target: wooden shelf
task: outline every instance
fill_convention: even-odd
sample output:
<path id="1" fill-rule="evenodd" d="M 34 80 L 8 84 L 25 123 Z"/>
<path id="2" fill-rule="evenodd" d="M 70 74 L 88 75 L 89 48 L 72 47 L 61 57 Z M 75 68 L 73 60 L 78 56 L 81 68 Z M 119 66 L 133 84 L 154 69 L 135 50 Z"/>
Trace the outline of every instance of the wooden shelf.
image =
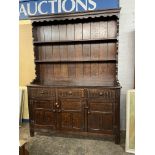
<path id="1" fill-rule="evenodd" d="M 100 63 L 104 63 L 102 62 L 109 63 L 115 63 L 118 61 L 114 59 L 112 60 L 35 60 L 35 63 L 88 63 L 86 62 L 94 63 L 92 62 L 97 63 L 95 62 Z"/>
<path id="2" fill-rule="evenodd" d="M 106 38 L 104 39 L 94 39 L 80 40 L 68 40 L 54 41 L 34 41 L 33 43 L 34 45 L 38 45 L 53 44 L 57 44 L 62 45 L 67 44 L 71 44 L 86 43 L 96 43 L 103 42 L 101 43 L 106 42 L 117 42 L 117 38 Z"/>

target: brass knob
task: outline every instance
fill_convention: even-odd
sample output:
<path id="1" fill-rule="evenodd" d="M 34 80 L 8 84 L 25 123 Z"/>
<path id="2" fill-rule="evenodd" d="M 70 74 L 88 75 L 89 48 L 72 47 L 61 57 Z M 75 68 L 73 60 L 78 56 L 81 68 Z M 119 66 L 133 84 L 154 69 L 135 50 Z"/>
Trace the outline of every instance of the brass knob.
<path id="1" fill-rule="evenodd" d="M 59 104 L 56 102 L 55 104 L 57 108 L 59 108 Z"/>
<path id="2" fill-rule="evenodd" d="M 57 108 L 59 108 L 59 105 L 57 105 Z"/>
<path id="3" fill-rule="evenodd" d="M 91 114 L 89 110 L 88 113 L 89 114 Z"/>
<path id="4" fill-rule="evenodd" d="M 72 95 L 72 91 L 69 91 L 69 95 Z"/>
<path id="5" fill-rule="evenodd" d="M 56 112 L 55 108 L 54 110 L 53 108 L 53 112 Z"/>
<path id="6" fill-rule="evenodd" d="M 43 91 L 41 91 L 40 94 L 45 94 L 45 92 Z"/>
<path id="7" fill-rule="evenodd" d="M 101 96 L 104 94 L 101 92 L 98 94 Z"/>
<path id="8" fill-rule="evenodd" d="M 39 93 L 42 94 L 46 94 L 49 93 L 45 90 L 43 90 Z"/>

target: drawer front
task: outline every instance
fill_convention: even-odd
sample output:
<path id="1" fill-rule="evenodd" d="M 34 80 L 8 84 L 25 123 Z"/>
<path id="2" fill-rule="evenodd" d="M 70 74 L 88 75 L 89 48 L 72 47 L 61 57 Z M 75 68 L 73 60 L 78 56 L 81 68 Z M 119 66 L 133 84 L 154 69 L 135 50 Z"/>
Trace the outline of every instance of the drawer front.
<path id="1" fill-rule="evenodd" d="M 92 97 L 95 98 L 93 97 L 100 98 L 107 100 L 114 100 L 115 98 L 115 90 L 107 89 L 89 89 L 88 92 L 88 97 Z"/>
<path id="2" fill-rule="evenodd" d="M 34 105 L 34 109 L 51 109 L 49 110 L 54 109 L 54 106 L 55 100 L 33 100 Z"/>
<path id="3" fill-rule="evenodd" d="M 35 98 L 41 98 L 43 97 L 48 98 L 52 98 L 50 97 L 54 98 L 56 95 L 55 89 L 49 88 L 30 88 L 28 89 L 30 97 Z"/>
<path id="4" fill-rule="evenodd" d="M 78 98 L 86 96 L 84 94 L 84 89 L 80 89 L 76 88 L 78 89 L 74 88 L 69 88 L 65 89 L 58 89 L 58 95 L 59 97 L 70 98 Z"/>

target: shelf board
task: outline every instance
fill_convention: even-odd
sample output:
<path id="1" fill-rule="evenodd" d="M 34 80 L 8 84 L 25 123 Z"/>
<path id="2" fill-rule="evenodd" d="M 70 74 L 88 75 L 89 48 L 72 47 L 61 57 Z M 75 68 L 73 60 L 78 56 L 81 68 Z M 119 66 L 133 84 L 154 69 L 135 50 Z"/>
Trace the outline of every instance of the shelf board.
<path id="1" fill-rule="evenodd" d="M 115 63 L 118 61 L 115 59 L 111 60 L 35 60 L 35 63 L 88 63 L 86 62 L 94 63 L 92 62 L 97 63 L 95 62 L 100 63 L 104 63 L 102 62 L 109 63 Z"/>
<path id="2" fill-rule="evenodd" d="M 61 45 L 66 44 L 71 44 L 86 43 L 92 43 L 107 42 L 117 42 L 117 38 L 106 38 L 104 39 L 94 39 L 80 40 L 63 40 L 59 41 L 61 40 L 55 41 L 34 41 L 33 43 L 34 45 L 38 45 L 53 44 L 57 44 Z"/>

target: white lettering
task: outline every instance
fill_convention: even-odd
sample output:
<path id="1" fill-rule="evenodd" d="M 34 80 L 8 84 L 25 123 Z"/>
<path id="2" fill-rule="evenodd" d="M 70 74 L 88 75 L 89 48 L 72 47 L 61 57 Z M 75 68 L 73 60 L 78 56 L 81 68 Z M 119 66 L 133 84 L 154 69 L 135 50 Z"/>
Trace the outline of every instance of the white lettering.
<path id="1" fill-rule="evenodd" d="M 86 0 L 85 5 L 82 1 L 81 3 L 81 0 L 76 0 L 76 11 L 80 11 L 79 10 L 78 6 L 80 5 L 84 10 L 87 10 L 87 0 Z"/>
<path id="2" fill-rule="evenodd" d="M 55 13 L 55 10 L 54 3 L 58 1 L 56 0 L 52 0 L 47 2 L 51 3 L 51 13 Z"/>
<path id="3" fill-rule="evenodd" d="M 43 1 L 39 3 L 38 6 L 38 12 L 41 14 L 48 14 L 48 11 L 44 12 L 41 10 L 42 5 L 46 3 L 47 3 L 47 1 Z"/>
<path id="4" fill-rule="evenodd" d="M 71 9 L 70 10 L 66 10 L 66 4 L 67 0 L 64 0 L 62 3 L 62 8 L 64 12 L 72 12 L 75 8 L 75 1 L 73 0 L 69 0 L 72 2 Z"/>
<path id="5" fill-rule="evenodd" d="M 97 6 L 97 3 L 93 0 L 45 0 L 38 3 L 38 2 L 27 3 L 26 5 L 22 4 L 21 3 L 19 11 L 20 17 L 22 13 L 24 16 L 28 16 L 28 15 L 32 16 L 37 14 L 37 10 L 39 14 L 48 14 L 49 12 L 48 8 L 49 8 L 51 12 L 50 13 L 54 14 L 56 12 L 60 13 L 63 12 L 71 12 L 75 11 L 77 12 L 82 8 L 84 11 L 89 10 L 95 10 Z M 43 5 L 47 5 L 47 9 L 46 6 Z"/>
<path id="6" fill-rule="evenodd" d="M 58 0 L 58 13 L 61 13 L 62 12 L 61 7 L 61 1 L 63 0 Z"/>
<path id="7" fill-rule="evenodd" d="M 89 7 L 88 10 L 95 10 L 96 8 L 96 3 L 92 0 L 88 0 L 89 4 L 90 4 L 94 7 L 93 8 Z"/>
<path id="8" fill-rule="evenodd" d="M 34 3 L 35 7 L 33 10 L 31 5 L 30 7 L 30 3 L 27 3 L 27 9 L 28 15 L 35 15 L 37 12 L 37 2 Z M 32 9 L 34 12 L 33 14 L 31 11 Z"/>
<path id="9" fill-rule="evenodd" d="M 23 4 L 22 3 L 19 11 L 20 15 L 21 14 L 23 13 L 26 17 L 27 15 L 27 13 Z"/>

